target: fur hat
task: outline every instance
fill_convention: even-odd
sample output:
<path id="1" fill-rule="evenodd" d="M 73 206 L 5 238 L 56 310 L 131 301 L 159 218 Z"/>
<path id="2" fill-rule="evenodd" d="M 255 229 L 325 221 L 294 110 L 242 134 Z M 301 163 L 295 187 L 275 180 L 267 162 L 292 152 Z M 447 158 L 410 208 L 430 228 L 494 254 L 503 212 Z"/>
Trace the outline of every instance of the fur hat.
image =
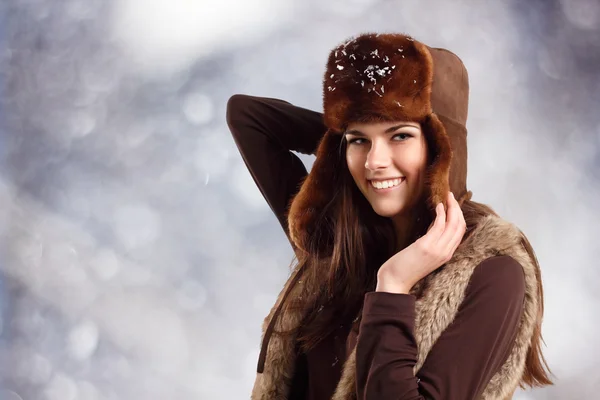
<path id="1" fill-rule="evenodd" d="M 318 221 L 325 217 L 323 211 L 334 196 L 336 178 L 340 163 L 340 157 L 346 158 L 339 151 L 344 131 L 350 122 L 366 122 L 407 120 L 420 123 L 433 158 L 427 170 L 426 191 L 428 198 L 427 204 L 431 214 L 439 202 L 445 203 L 447 193 L 450 189 L 461 203 L 472 194 L 466 190 L 467 161 L 466 130 L 469 85 L 467 71 L 462 62 L 456 55 L 445 49 L 431 48 L 404 34 L 384 34 L 366 33 L 350 39 L 330 51 L 323 83 L 324 122 L 327 130 L 318 147 L 313 167 L 290 206 L 288 217 L 290 236 L 297 247 L 307 251 L 309 237 L 323 237 Z"/>

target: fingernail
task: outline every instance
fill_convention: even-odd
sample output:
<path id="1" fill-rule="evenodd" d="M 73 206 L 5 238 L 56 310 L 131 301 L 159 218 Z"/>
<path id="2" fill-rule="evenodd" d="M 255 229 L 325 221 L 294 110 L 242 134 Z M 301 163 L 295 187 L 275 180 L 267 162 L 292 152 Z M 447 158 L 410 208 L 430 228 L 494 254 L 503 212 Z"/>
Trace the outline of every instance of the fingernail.
<path id="1" fill-rule="evenodd" d="M 455 198 L 454 194 L 452 193 L 454 192 L 450 192 L 453 198 Z"/>

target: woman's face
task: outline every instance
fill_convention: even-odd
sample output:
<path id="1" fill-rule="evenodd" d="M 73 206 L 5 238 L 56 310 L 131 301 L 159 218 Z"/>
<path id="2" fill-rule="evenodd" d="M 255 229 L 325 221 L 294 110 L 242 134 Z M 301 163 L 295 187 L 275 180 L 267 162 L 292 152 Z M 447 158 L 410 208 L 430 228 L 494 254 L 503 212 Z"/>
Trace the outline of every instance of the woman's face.
<path id="1" fill-rule="evenodd" d="M 350 123 L 345 133 L 345 138 L 347 142 L 346 159 L 349 170 L 356 184 L 378 215 L 386 217 L 393 217 L 402 215 L 413 208 L 421 198 L 425 181 L 425 170 L 428 163 L 428 152 L 426 140 L 419 124 L 412 122 L 395 121 L 394 122 L 360 123 Z"/>

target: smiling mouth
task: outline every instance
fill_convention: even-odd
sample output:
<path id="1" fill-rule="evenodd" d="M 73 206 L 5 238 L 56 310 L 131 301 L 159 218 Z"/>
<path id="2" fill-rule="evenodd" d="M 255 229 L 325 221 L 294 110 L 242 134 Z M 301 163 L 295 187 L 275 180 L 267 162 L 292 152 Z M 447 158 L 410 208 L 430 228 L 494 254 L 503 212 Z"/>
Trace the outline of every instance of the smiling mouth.
<path id="1" fill-rule="evenodd" d="M 378 192 L 390 191 L 400 186 L 404 182 L 405 178 L 404 177 L 400 178 L 382 181 L 377 181 L 369 180 L 369 186 L 373 189 Z"/>

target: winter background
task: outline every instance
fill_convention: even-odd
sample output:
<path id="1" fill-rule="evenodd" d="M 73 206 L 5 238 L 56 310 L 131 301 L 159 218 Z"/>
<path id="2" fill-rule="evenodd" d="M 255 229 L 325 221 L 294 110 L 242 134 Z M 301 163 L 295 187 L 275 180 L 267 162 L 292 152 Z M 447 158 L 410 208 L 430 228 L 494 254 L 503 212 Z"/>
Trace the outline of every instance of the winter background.
<path id="1" fill-rule="evenodd" d="M 262 322 L 289 272 L 292 249 L 244 165 L 225 122 L 226 101 L 235 93 L 282 98 L 303 107 L 321 110 L 321 82 L 328 51 L 351 35 L 367 31 L 408 33 L 433 46 L 450 48 L 466 62 L 471 82 L 469 186 L 477 200 L 493 205 L 504 217 L 518 224 L 529 235 L 542 265 L 546 300 L 544 331 L 547 358 L 557 380 L 554 387 L 517 393 L 516 399 L 600 399 L 600 322 L 600 271 L 598 267 L 600 198 L 600 1 L 596 0 L 506 0 L 493 2 L 414 0 L 105 0 L 2 0 L 0 7 L 0 389 L 0 400 L 248 399 L 254 379 Z M 312 157 L 302 156 L 308 167 Z"/>

